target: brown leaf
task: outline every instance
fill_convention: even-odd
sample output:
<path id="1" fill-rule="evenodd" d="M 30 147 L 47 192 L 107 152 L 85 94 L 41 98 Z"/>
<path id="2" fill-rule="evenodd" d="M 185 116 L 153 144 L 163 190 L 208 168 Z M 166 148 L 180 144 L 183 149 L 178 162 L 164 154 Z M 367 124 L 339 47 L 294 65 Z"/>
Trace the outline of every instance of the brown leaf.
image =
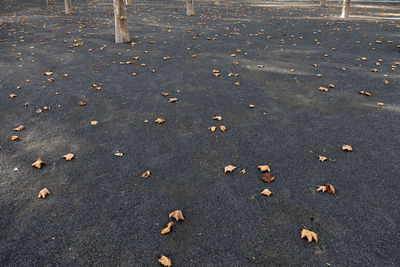
<path id="1" fill-rule="evenodd" d="M 155 123 L 161 124 L 165 122 L 166 120 L 163 118 L 157 118 L 155 121 Z"/>
<path id="2" fill-rule="evenodd" d="M 147 178 L 151 176 L 151 172 L 148 170 L 144 172 L 141 177 L 143 178 Z"/>
<path id="3" fill-rule="evenodd" d="M 53 72 L 49 71 L 47 72 L 45 72 L 44 75 L 49 76 L 53 74 Z"/>
<path id="4" fill-rule="evenodd" d="M 171 227 L 172 227 L 174 223 L 172 222 L 170 222 L 168 223 L 166 228 L 162 229 L 161 234 L 164 234 L 162 235 L 169 233 L 171 229 Z"/>
<path id="5" fill-rule="evenodd" d="M 121 152 L 115 152 L 114 155 L 118 157 L 123 157 L 123 153 Z"/>
<path id="6" fill-rule="evenodd" d="M 166 97 L 167 96 L 169 96 L 169 93 L 167 92 L 162 92 L 162 95 Z"/>
<path id="7" fill-rule="evenodd" d="M 157 260 L 164 266 L 168 267 L 172 266 L 172 264 L 171 260 L 167 257 L 163 255 Z"/>
<path id="8" fill-rule="evenodd" d="M 224 132 L 225 132 L 227 128 L 225 127 L 227 126 L 221 125 L 220 128 L 221 131 Z"/>
<path id="9" fill-rule="evenodd" d="M 216 126 L 212 126 L 208 128 L 211 132 L 214 132 L 216 130 Z"/>
<path id="10" fill-rule="evenodd" d="M 335 85 L 331 84 L 330 85 L 329 83 L 328 88 L 335 88 Z"/>
<path id="11" fill-rule="evenodd" d="M 46 163 L 45 162 L 44 163 L 40 157 L 38 160 L 33 163 L 32 162 L 32 167 L 35 167 L 40 169 L 42 164 Z"/>
<path id="12" fill-rule="evenodd" d="M 18 95 L 14 94 L 10 94 L 9 96 L 10 98 L 14 98 Z"/>
<path id="13" fill-rule="evenodd" d="M 304 228 L 301 233 L 301 238 L 305 238 L 306 237 L 309 243 L 313 241 L 311 240 L 316 240 L 314 241 L 318 242 L 318 235 L 314 232 L 308 230 Z"/>
<path id="14" fill-rule="evenodd" d="M 179 100 L 176 98 L 170 98 L 169 101 L 169 103 L 177 102 Z"/>
<path id="15" fill-rule="evenodd" d="M 330 184 L 326 184 L 325 186 L 328 193 L 335 194 L 336 192 L 334 187 L 332 187 L 334 186 Z"/>
<path id="16" fill-rule="evenodd" d="M 25 128 L 23 127 L 25 126 L 21 125 L 13 129 L 15 131 L 21 131 Z"/>
<path id="17" fill-rule="evenodd" d="M 224 169 L 224 173 L 231 172 L 232 172 L 238 167 L 231 165 L 227 165 L 229 166 L 225 166 Z"/>
<path id="18" fill-rule="evenodd" d="M 384 103 L 382 102 L 378 102 L 377 105 L 380 106 L 384 106 Z"/>
<path id="19" fill-rule="evenodd" d="M 324 156 L 319 156 L 319 161 L 321 161 L 322 162 L 327 160 L 328 158 Z"/>
<path id="20" fill-rule="evenodd" d="M 78 102 L 78 106 L 84 106 L 88 103 L 86 102 L 81 100 Z"/>
<path id="21" fill-rule="evenodd" d="M 266 172 L 264 171 L 270 172 L 271 170 L 269 166 L 267 165 L 259 165 L 258 168 L 259 168 L 261 172 Z"/>
<path id="22" fill-rule="evenodd" d="M 71 161 L 74 157 L 75 155 L 73 153 L 69 153 L 65 155 L 63 155 L 63 159 L 64 157 L 66 161 Z"/>
<path id="23" fill-rule="evenodd" d="M 175 218 L 176 221 L 183 220 L 184 220 L 184 218 L 181 210 L 176 210 L 174 211 L 169 214 L 169 218 Z"/>
<path id="24" fill-rule="evenodd" d="M 246 174 L 246 170 L 244 168 L 239 172 L 242 174 Z"/>
<path id="25" fill-rule="evenodd" d="M 19 137 L 19 136 L 14 135 L 9 138 L 13 141 L 14 141 L 20 138 Z"/>
<path id="26" fill-rule="evenodd" d="M 352 152 L 353 150 L 351 146 L 349 145 L 342 145 L 342 150 L 345 151 Z"/>
<path id="27" fill-rule="evenodd" d="M 250 103 L 249 108 L 255 108 L 255 105 L 251 104 Z"/>
<path id="28" fill-rule="evenodd" d="M 269 197 L 272 193 L 269 189 L 265 189 L 259 194 L 267 195 Z"/>
<path id="29" fill-rule="evenodd" d="M 270 173 L 267 172 L 263 174 L 261 178 L 262 178 L 262 180 L 269 183 L 273 181 L 274 179 L 275 181 L 275 177 L 270 174 Z"/>
<path id="30" fill-rule="evenodd" d="M 328 88 L 323 87 L 319 87 L 320 92 L 321 91 L 328 92 L 329 91 Z"/>
<path id="31" fill-rule="evenodd" d="M 221 121 L 222 119 L 222 117 L 220 116 L 216 116 L 212 118 L 215 120 Z"/>
<path id="32" fill-rule="evenodd" d="M 51 194 L 49 190 L 46 188 L 44 188 L 39 192 L 38 197 L 39 198 L 46 198 L 46 195 Z"/>
<path id="33" fill-rule="evenodd" d="M 98 121 L 93 120 L 93 122 L 92 120 L 90 124 L 93 126 L 93 125 L 97 125 L 98 123 Z"/>

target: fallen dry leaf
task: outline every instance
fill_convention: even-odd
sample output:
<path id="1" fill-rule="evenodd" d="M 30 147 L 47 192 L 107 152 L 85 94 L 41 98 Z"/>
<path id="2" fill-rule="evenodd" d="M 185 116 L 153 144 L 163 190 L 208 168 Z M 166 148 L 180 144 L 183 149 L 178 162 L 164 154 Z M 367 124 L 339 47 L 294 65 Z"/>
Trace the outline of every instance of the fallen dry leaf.
<path id="1" fill-rule="evenodd" d="M 171 227 L 172 227 L 174 223 L 172 222 L 170 222 L 168 223 L 166 228 L 162 229 L 161 234 L 164 234 L 162 235 L 169 233 L 171 229 Z"/>
<path id="2" fill-rule="evenodd" d="M 337 193 L 336 192 L 334 187 L 332 186 L 334 185 L 328 184 L 324 185 L 326 186 L 320 186 L 317 188 L 317 192 L 323 191 L 321 192 L 327 192 L 333 194 Z"/>
<path id="3" fill-rule="evenodd" d="M 49 71 L 47 72 L 45 72 L 44 75 L 49 76 L 53 74 L 53 72 Z"/>
<path id="4" fill-rule="evenodd" d="M 245 174 L 246 172 L 245 168 L 244 170 L 243 168 L 240 172 L 241 174 Z"/>
<path id="5" fill-rule="evenodd" d="M 359 93 L 363 95 L 369 96 L 373 95 L 372 94 L 366 91 L 360 91 Z"/>
<path id="6" fill-rule="evenodd" d="M 238 167 L 231 165 L 227 165 L 229 166 L 225 166 L 224 169 L 224 173 L 231 172 L 232 172 Z"/>
<path id="7" fill-rule="evenodd" d="M 377 105 L 380 106 L 384 106 L 384 103 L 380 102 L 378 102 Z"/>
<path id="8" fill-rule="evenodd" d="M 63 159 L 64 157 L 66 161 L 69 161 L 73 159 L 75 155 L 73 153 L 69 153 L 65 155 L 63 155 Z"/>
<path id="9" fill-rule="evenodd" d="M 123 153 L 119 152 L 117 152 L 113 154 L 116 156 L 121 157 L 123 156 Z"/>
<path id="10" fill-rule="evenodd" d="M 93 125 L 97 125 L 98 123 L 98 121 L 94 121 L 96 120 L 90 122 L 92 123 L 89 124 Z"/>
<path id="11" fill-rule="evenodd" d="M 262 178 L 262 180 L 269 183 L 273 181 L 274 179 L 275 181 L 275 177 L 270 174 L 270 173 L 267 172 L 263 174 L 261 178 Z"/>
<path id="12" fill-rule="evenodd" d="M 179 100 L 176 98 L 170 98 L 169 101 L 169 103 L 177 102 Z"/>
<path id="13" fill-rule="evenodd" d="M 323 87 L 319 87 L 320 92 L 321 91 L 328 92 L 329 91 L 328 88 Z"/>
<path id="14" fill-rule="evenodd" d="M 208 128 L 211 132 L 214 132 L 216 130 L 216 126 L 212 126 Z"/>
<path id="15" fill-rule="evenodd" d="M 151 172 L 148 170 L 144 172 L 141 177 L 143 178 L 147 178 L 151 176 Z"/>
<path id="16" fill-rule="evenodd" d="M 305 238 L 305 237 L 307 238 L 309 243 L 312 242 L 313 238 L 317 243 L 318 241 L 318 235 L 314 232 L 308 230 L 304 228 L 301 233 L 301 238 Z"/>
<path id="17" fill-rule="evenodd" d="M 322 162 L 327 160 L 328 158 L 323 156 L 319 156 L 319 161 L 321 161 Z"/>
<path id="18" fill-rule="evenodd" d="M 255 105 L 251 104 L 250 103 L 249 108 L 255 108 Z"/>
<path id="19" fill-rule="evenodd" d="M 162 95 L 166 97 L 167 96 L 169 96 L 169 93 L 167 92 L 162 92 Z"/>
<path id="20" fill-rule="evenodd" d="M 32 167 L 35 167 L 40 169 L 42 164 L 46 163 L 45 162 L 44 163 L 40 157 L 38 160 L 33 163 L 32 162 Z"/>
<path id="21" fill-rule="evenodd" d="M 84 106 L 88 103 L 87 102 L 79 100 L 81 101 L 78 102 L 78 106 Z"/>
<path id="22" fill-rule="evenodd" d="M 13 135 L 15 136 L 12 136 L 9 138 L 13 141 L 17 140 L 18 138 L 19 140 L 19 136 Z"/>
<path id="23" fill-rule="evenodd" d="M 215 120 L 221 121 L 222 119 L 222 117 L 220 116 L 216 116 L 212 118 Z"/>
<path id="24" fill-rule="evenodd" d="M 259 168 L 261 172 L 266 172 L 264 171 L 270 172 L 271 170 L 269 166 L 267 165 L 259 165 L 258 168 Z"/>
<path id="25" fill-rule="evenodd" d="M 164 266 L 168 267 L 172 266 L 172 264 L 171 260 L 167 257 L 163 255 L 157 260 Z"/>
<path id="26" fill-rule="evenodd" d="M 329 83 L 328 88 L 335 88 L 335 85 L 331 84 L 330 85 Z"/>
<path id="27" fill-rule="evenodd" d="M 18 95 L 14 94 L 10 94 L 9 96 L 10 98 L 14 98 Z"/>
<path id="28" fill-rule="evenodd" d="M 49 190 L 46 188 L 44 188 L 39 192 L 38 197 L 39 198 L 46 198 L 46 195 L 51 194 Z"/>
<path id="29" fill-rule="evenodd" d="M 157 118 L 155 121 L 155 123 L 161 124 L 165 122 L 166 120 L 163 118 Z"/>
<path id="30" fill-rule="evenodd" d="M 221 125 L 220 128 L 221 131 L 224 132 L 225 132 L 227 128 L 225 127 L 227 126 Z"/>
<path id="31" fill-rule="evenodd" d="M 15 131 L 21 131 L 25 128 L 23 127 L 25 126 L 21 125 L 13 129 Z"/>
<path id="32" fill-rule="evenodd" d="M 352 152 L 353 150 L 351 146 L 349 145 L 342 145 L 342 150 L 345 151 Z"/>
<path id="33" fill-rule="evenodd" d="M 176 221 L 183 220 L 184 220 L 184 218 L 181 210 L 176 210 L 174 211 L 169 214 L 169 218 L 175 218 Z"/>
<path id="34" fill-rule="evenodd" d="M 269 197 L 272 193 L 269 189 L 265 189 L 259 194 L 267 195 Z"/>

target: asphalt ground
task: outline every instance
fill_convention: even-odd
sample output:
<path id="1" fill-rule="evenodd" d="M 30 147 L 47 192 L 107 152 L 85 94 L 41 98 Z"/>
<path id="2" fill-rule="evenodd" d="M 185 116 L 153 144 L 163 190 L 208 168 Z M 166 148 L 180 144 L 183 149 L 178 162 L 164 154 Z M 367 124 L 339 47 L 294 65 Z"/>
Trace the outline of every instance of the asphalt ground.
<path id="1" fill-rule="evenodd" d="M 73 1 L 75 15 L 63 15 L 63 1 L 55 1 L 47 8 L 44 1 L 18 1 L 4 0 L 0 8 L 0 261 L 2 266 L 158 266 L 158 257 L 167 255 L 175 266 L 398 266 L 400 262 L 399 162 L 400 148 L 400 62 L 400 33 L 399 6 L 379 4 L 373 6 L 357 4 L 348 20 L 341 20 L 339 5 L 321 8 L 316 4 L 249 2 L 228 2 L 216 7 L 212 2 L 195 2 L 196 16 L 187 18 L 183 1 L 136 1 L 128 9 L 128 25 L 134 43 L 114 44 L 112 1 Z M 168 214 L 177 209 L 182 209 L 185 220 L 175 224 L 171 232 L 165 235 L 159 234 L 169 221 Z M 257 165 L 270 164 L 273 183 L 264 183 Z M 318 233 L 319 242 L 309 242 L 299 236 L 303 227 Z M 336 195 L 316 191 L 317 187 L 329 183 L 335 187 Z M 45 199 L 38 199 L 38 192 L 45 187 L 52 193 Z M 40 170 L 30 165 L 40 157 L 46 162 Z M 211 132 L 208 127 L 225 125 L 228 130 Z M 232 164 L 239 168 L 225 175 L 224 166 Z M 61 157 L 68 153 L 75 153 L 73 161 L 66 161 Z M 265 187 L 274 193 L 269 197 L 259 194 Z M 352 145 L 353 152 L 341 151 L 344 144 Z M 151 176 L 143 180 L 141 173 L 151 170 Z M 159 116 L 167 120 L 162 124 L 153 123 Z M 19 125 L 25 125 L 23 132 L 12 131 Z M 334 85 L 327 93 L 317 89 Z M 318 155 L 326 156 L 329 160 L 320 163 Z M 212 120 L 215 115 L 223 116 L 223 121 Z M 179 98 L 176 103 L 168 103 L 170 97 Z M 212 70 L 219 70 L 220 76 L 214 78 Z M 11 135 L 19 135 L 19 140 L 11 141 Z M 359 91 L 370 92 L 371 96 L 361 95 Z M 86 106 L 78 106 L 79 101 L 87 102 Z M 124 153 L 122 157 L 115 156 L 116 151 Z"/>

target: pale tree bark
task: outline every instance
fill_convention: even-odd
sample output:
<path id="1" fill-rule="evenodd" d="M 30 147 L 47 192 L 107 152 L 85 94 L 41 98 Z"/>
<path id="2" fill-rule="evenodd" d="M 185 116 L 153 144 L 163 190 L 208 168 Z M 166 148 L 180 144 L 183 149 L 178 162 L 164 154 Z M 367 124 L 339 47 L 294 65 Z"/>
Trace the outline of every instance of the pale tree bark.
<path id="1" fill-rule="evenodd" d="M 132 1 L 133 0 L 125 0 L 125 4 L 127 5 L 131 5 Z"/>
<path id="2" fill-rule="evenodd" d="M 68 15 L 73 13 L 72 10 L 71 0 L 65 0 L 65 14 L 69 14 Z"/>
<path id="3" fill-rule="evenodd" d="M 50 5 L 50 0 L 46 0 L 46 4 L 49 5 Z"/>
<path id="4" fill-rule="evenodd" d="M 195 0 L 186 0 L 186 12 L 187 16 L 194 16 L 195 14 L 194 9 L 194 5 L 193 1 Z"/>
<path id="5" fill-rule="evenodd" d="M 123 0 L 114 0 L 114 7 L 115 27 L 115 42 L 118 43 L 129 42 L 130 38 L 128 30 L 126 11 L 125 7 L 124 2 Z"/>
<path id="6" fill-rule="evenodd" d="M 341 18 L 348 18 L 349 16 L 350 8 L 351 0 L 344 0 L 343 3 L 343 7 L 342 11 Z"/>
<path id="7" fill-rule="evenodd" d="M 322 7 L 326 7 L 327 5 L 326 4 L 326 0 L 321 0 L 320 5 Z"/>
<path id="8" fill-rule="evenodd" d="M 220 5 L 220 0 L 215 0 L 215 4 L 216 6 Z"/>

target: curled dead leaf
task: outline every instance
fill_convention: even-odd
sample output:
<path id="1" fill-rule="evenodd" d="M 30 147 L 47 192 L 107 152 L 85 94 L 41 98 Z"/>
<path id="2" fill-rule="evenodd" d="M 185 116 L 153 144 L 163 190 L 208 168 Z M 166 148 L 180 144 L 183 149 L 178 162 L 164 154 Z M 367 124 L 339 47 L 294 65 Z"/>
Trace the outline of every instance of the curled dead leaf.
<path id="1" fill-rule="evenodd" d="M 49 71 L 47 72 L 45 72 L 44 75 L 49 76 L 53 74 L 53 72 Z"/>
<path id="2" fill-rule="evenodd" d="M 151 172 L 148 170 L 144 172 L 141 177 L 143 178 L 147 178 L 151 176 Z"/>
<path id="3" fill-rule="evenodd" d="M 222 119 L 222 117 L 220 116 L 216 116 L 212 118 L 215 120 L 221 121 Z"/>
<path id="4" fill-rule="evenodd" d="M 269 189 L 265 189 L 259 194 L 265 195 L 269 197 L 272 193 Z"/>
<path id="5" fill-rule="evenodd" d="M 319 87 L 320 92 L 321 91 L 328 92 L 329 91 L 328 88 L 324 87 Z"/>
<path id="6" fill-rule="evenodd" d="M 14 135 L 9 138 L 13 141 L 14 141 L 20 138 L 19 137 L 19 136 Z"/>
<path id="7" fill-rule="evenodd" d="M 322 162 L 327 160 L 328 158 L 323 156 L 319 156 L 319 161 L 321 161 Z"/>
<path id="8" fill-rule="evenodd" d="M 113 154 L 118 157 L 123 157 L 123 153 L 122 152 L 118 152 L 118 151 Z"/>
<path id="9" fill-rule="evenodd" d="M 169 267 L 173 266 L 172 265 L 172 264 L 171 260 L 167 257 L 163 255 L 157 260 L 164 266 Z"/>
<path id="10" fill-rule="evenodd" d="M 84 106 L 88 103 L 85 101 L 79 100 L 81 101 L 78 102 L 78 106 Z"/>
<path id="11" fill-rule="evenodd" d="M 21 131 L 25 128 L 23 127 L 25 126 L 21 125 L 13 129 L 15 131 Z"/>
<path id="12" fill-rule="evenodd" d="M 173 218 L 177 221 L 182 220 L 184 220 L 184 217 L 181 210 L 176 210 L 174 211 L 169 214 L 169 218 Z"/>
<path id="13" fill-rule="evenodd" d="M 39 192 L 38 197 L 39 198 L 46 198 L 47 195 L 51 194 L 49 190 L 46 188 L 44 188 Z"/>
<path id="14" fill-rule="evenodd" d="M 214 132 L 216 130 L 216 126 L 212 126 L 208 128 L 211 132 Z"/>
<path id="15" fill-rule="evenodd" d="M 270 174 L 270 173 L 267 172 L 263 174 L 261 178 L 262 178 L 262 180 L 269 183 L 273 181 L 274 179 L 275 181 L 275 177 Z"/>
<path id="16" fill-rule="evenodd" d="M 334 185 L 328 184 L 324 185 L 326 186 L 320 186 L 317 188 L 317 192 L 323 191 L 321 192 L 327 192 L 331 194 L 335 194 L 336 192 L 334 187 L 332 186 Z"/>
<path id="17" fill-rule="evenodd" d="M 308 230 L 304 228 L 303 229 L 301 233 L 301 238 L 307 238 L 307 239 L 309 243 L 313 241 L 314 239 L 317 243 L 318 241 L 318 235 L 314 232 Z"/>
<path id="18" fill-rule="evenodd" d="M 220 131 L 225 132 L 227 128 L 225 127 L 227 126 L 221 125 L 220 127 Z"/>
<path id="19" fill-rule="evenodd" d="M 93 122 L 92 120 L 90 124 L 93 125 L 97 125 L 98 123 L 98 121 L 93 120 Z"/>
<path id="20" fill-rule="evenodd" d="M 231 172 L 233 172 L 237 167 L 232 165 L 228 165 L 224 167 L 224 173 Z"/>
<path id="21" fill-rule="evenodd" d="M 176 98 L 170 98 L 169 101 L 169 103 L 177 102 L 179 100 Z"/>
<path id="22" fill-rule="evenodd" d="M 380 106 L 384 106 L 384 103 L 382 102 L 378 102 L 377 105 Z"/>
<path id="23" fill-rule="evenodd" d="M 45 162 L 44 163 L 40 157 L 38 160 L 33 163 L 32 162 L 32 167 L 35 167 L 40 169 L 42 164 L 46 163 Z"/>
<path id="24" fill-rule="evenodd" d="M 255 105 L 251 104 L 250 103 L 249 108 L 255 108 Z"/>
<path id="25" fill-rule="evenodd" d="M 14 98 L 18 95 L 14 94 L 10 94 L 9 96 L 10 98 Z"/>
<path id="26" fill-rule="evenodd" d="M 165 122 L 166 120 L 163 118 L 157 118 L 155 121 L 155 123 L 161 124 Z"/>
<path id="27" fill-rule="evenodd" d="M 259 168 L 261 172 L 266 172 L 264 171 L 270 172 L 271 170 L 269 166 L 267 165 L 259 165 L 258 168 Z"/>
<path id="28" fill-rule="evenodd" d="M 352 146 L 348 145 L 342 145 L 342 150 L 345 151 L 352 152 L 353 151 Z"/>
<path id="29" fill-rule="evenodd" d="M 161 233 L 162 235 L 166 234 L 170 232 L 171 228 L 172 227 L 174 223 L 172 222 L 170 222 L 168 223 L 166 228 L 162 229 Z"/>
<path id="30" fill-rule="evenodd" d="M 65 155 L 63 155 L 63 159 L 64 157 L 66 161 L 71 161 L 74 157 L 75 155 L 73 153 L 69 153 Z"/>

